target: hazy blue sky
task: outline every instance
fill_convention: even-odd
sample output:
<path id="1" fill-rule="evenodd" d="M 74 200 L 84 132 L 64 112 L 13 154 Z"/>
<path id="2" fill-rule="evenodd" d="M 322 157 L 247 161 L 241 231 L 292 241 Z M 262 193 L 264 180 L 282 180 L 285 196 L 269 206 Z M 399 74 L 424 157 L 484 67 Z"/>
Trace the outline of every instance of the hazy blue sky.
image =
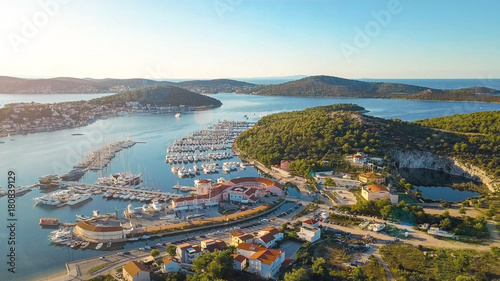
<path id="1" fill-rule="evenodd" d="M 257 77 L 324 74 L 352 78 L 500 78 L 500 1 L 468 1 L 354 0 L 264 1 L 214 0 L 144 1 L 50 0 L 12 0 L 0 2 L 0 75 L 42 77 L 64 76 L 101 78 L 108 77 L 125 78 L 140 77 L 156 79 L 187 78 Z"/>

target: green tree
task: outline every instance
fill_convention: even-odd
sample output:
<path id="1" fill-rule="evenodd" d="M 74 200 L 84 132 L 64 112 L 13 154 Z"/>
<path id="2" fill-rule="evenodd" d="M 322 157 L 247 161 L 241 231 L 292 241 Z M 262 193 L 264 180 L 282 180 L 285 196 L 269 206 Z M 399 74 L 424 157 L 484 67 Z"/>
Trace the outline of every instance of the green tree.
<path id="1" fill-rule="evenodd" d="M 153 249 L 150 253 L 150 255 L 154 258 L 155 258 L 160 255 L 160 251 L 156 249 Z"/>
<path id="2" fill-rule="evenodd" d="M 486 216 L 490 218 L 496 215 L 497 211 L 494 205 L 492 204 L 491 204 L 486 212 Z"/>
<path id="3" fill-rule="evenodd" d="M 464 252 L 460 252 L 460 253 L 454 260 L 454 261 L 457 271 L 462 272 L 468 272 L 470 267 L 470 256 Z"/>
<path id="4" fill-rule="evenodd" d="M 451 220 L 448 218 L 443 218 L 445 219 L 441 220 L 440 224 L 440 228 L 444 230 L 449 230 L 451 227 Z"/>
<path id="5" fill-rule="evenodd" d="M 390 205 L 386 205 L 388 206 L 384 206 L 380 211 L 380 215 L 381 214 L 383 218 L 385 218 L 389 217 L 389 214 L 390 216 L 392 210 L 392 206 Z"/>
<path id="6" fill-rule="evenodd" d="M 326 265 L 326 261 L 322 258 L 320 257 L 315 260 L 312 266 L 313 273 L 321 277 L 323 277 L 327 272 Z"/>
<path id="7" fill-rule="evenodd" d="M 336 186 L 336 185 L 335 181 L 331 178 L 327 177 L 329 178 L 326 178 L 324 184 L 327 186 Z"/>
<path id="8" fill-rule="evenodd" d="M 292 271 L 285 274 L 284 279 L 286 281 L 305 281 L 309 280 L 309 277 L 306 270 L 303 268 L 297 269 L 299 270 L 293 269 Z"/>
<path id="9" fill-rule="evenodd" d="M 166 251 L 168 255 L 172 257 L 176 256 L 176 253 L 177 247 L 173 245 L 170 245 L 166 247 Z"/>
<path id="10" fill-rule="evenodd" d="M 349 273 L 348 278 L 349 281 L 366 281 L 367 279 L 362 267 L 358 266 L 357 266 Z"/>
<path id="11" fill-rule="evenodd" d="M 458 209 L 459 214 L 465 215 L 466 214 L 466 210 L 464 206 L 461 206 L 459 210 Z"/>

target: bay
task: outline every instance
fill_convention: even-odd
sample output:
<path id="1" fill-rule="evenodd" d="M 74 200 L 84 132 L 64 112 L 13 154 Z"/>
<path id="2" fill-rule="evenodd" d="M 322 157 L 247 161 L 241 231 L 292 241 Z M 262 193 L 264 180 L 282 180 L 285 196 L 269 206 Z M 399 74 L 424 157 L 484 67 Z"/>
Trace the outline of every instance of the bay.
<path id="1" fill-rule="evenodd" d="M 167 191 L 173 191 L 171 187 L 178 182 L 183 185 L 193 185 L 193 179 L 179 179 L 170 172 L 170 166 L 165 164 L 166 149 L 176 139 L 222 120 L 244 120 L 244 115 L 248 115 L 251 121 L 256 121 L 264 115 L 283 111 L 300 110 L 310 107 L 340 103 L 355 103 L 369 110 L 367 114 L 385 118 L 398 118 L 406 121 L 487 110 L 500 110 L 500 104 L 452 102 L 414 101 L 405 100 L 290 97 L 277 97 L 242 95 L 222 93 L 213 96 L 222 101 L 223 106 L 212 110 L 183 113 L 182 118 L 176 118 L 171 114 L 145 114 L 115 117 L 100 120 L 85 127 L 37 134 L 14 136 L 15 141 L 7 141 L 0 145 L 0 186 L 5 187 L 7 182 L 7 172 L 12 169 L 17 173 L 17 185 L 28 185 L 37 182 L 39 176 L 50 174 L 62 174 L 85 157 L 89 151 L 111 141 L 129 137 L 134 140 L 146 142 L 119 153 L 107 170 L 98 173 L 92 172 L 86 175 L 81 181 L 91 183 L 98 177 L 108 175 L 113 172 L 130 171 L 134 173 L 144 173 L 144 185 Z M 13 281 L 47 277 L 56 271 L 63 270 L 66 262 L 93 256 L 99 256 L 100 252 L 92 250 L 83 251 L 49 245 L 48 236 L 50 230 L 40 229 L 38 225 L 39 219 L 43 217 L 54 217 L 66 222 L 74 221 L 76 214 L 92 215 L 92 210 L 99 210 L 103 213 L 122 211 L 129 202 L 114 200 L 107 201 L 98 196 L 93 196 L 93 200 L 76 208 L 65 207 L 57 209 L 36 207 L 32 198 L 41 195 L 39 189 L 35 190 L 19 198 L 16 203 L 16 216 L 17 220 L 16 239 L 17 272 L 8 278 Z M 228 178 L 257 175 L 256 170 L 250 167 L 246 170 L 235 172 L 224 176 Z M 0 198 L 0 220 L 4 225 L 7 220 L 6 198 Z M 7 229 L 3 226 L 0 230 L 0 245 L 6 250 Z M 5 250 L 0 251 L 0 262 L 4 268 L 7 261 Z M 124 248 L 141 247 L 145 242 L 127 244 Z M 223 174 L 200 177 L 215 179 Z M 84 98 L 71 95 L 68 100 Z M 57 94 L 57 102 L 65 96 Z M 82 136 L 72 136 L 72 133 L 82 133 Z M 0 104 L 4 103 L 0 94 Z"/>

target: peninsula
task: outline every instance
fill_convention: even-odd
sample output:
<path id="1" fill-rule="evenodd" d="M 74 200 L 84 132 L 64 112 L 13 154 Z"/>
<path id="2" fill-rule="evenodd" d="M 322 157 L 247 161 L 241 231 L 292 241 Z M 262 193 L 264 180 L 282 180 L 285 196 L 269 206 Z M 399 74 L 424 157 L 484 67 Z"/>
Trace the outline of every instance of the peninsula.
<path id="1" fill-rule="evenodd" d="M 56 103 L 54 104 L 22 103 L 9 104 L 0 109 L 0 136 L 50 131 L 85 126 L 101 118 L 124 114 L 146 112 L 168 112 L 191 111 L 198 109 L 202 110 L 221 106 L 222 104 L 219 100 L 173 86 L 161 85 L 153 87 L 144 88 L 86 101 Z"/>

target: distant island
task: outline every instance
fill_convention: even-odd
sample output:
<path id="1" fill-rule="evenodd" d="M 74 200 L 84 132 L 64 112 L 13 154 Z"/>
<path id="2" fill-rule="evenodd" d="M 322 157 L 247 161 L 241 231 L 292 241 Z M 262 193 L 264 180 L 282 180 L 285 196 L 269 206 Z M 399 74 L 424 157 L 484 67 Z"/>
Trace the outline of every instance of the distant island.
<path id="1" fill-rule="evenodd" d="M 196 80 L 179 82 L 159 81 L 148 79 L 83 79 L 63 77 L 46 79 L 28 79 L 0 76 L 0 93 L 15 94 L 19 93 L 28 94 L 89 93 L 109 93 L 124 92 L 147 87 L 160 86 L 174 86 L 194 92 L 203 94 L 232 93 L 260 95 L 282 96 L 333 97 L 364 98 L 381 98 L 423 100 L 456 101 L 483 102 L 500 102 L 500 90 L 483 87 L 476 87 L 448 90 L 443 90 L 411 85 L 397 83 L 367 82 L 330 76 L 312 76 L 285 83 L 269 85 L 261 85 L 228 79 Z"/>
<path id="2" fill-rule="evenodd" d="M 250 89 L 247 93 L 256 95 L 285 96 L 337 97 L 362 98 L 387 98 L 400 99 L 423 100 L 458 101 L 491 102 L 500 102 L 500 91 L 494 89 L 483 87 L 477 87 L 449 90 L 442 90 L 410 85 L 397 83 L 367 82 L 336 77 L 328 76 L 313 76 L 303 78 L 298 80 L 275 85 L 269 85 L 261 86 Z"/>
<path id="3" fill-rule="evenodd" d="M 62 77 L 46 79 L 25 79 L 12 77 L 0 76 L 0 93 L 16 94 L 20 93 L 25 94 L 47 94 L 70 93 L 118 93 L 148 87 L 164 85 L 174 86 L 198 93 L 209 94 L 224 92 L 231 92 L 238 93 L 243 92 L 258 85 L 227 79 L 201 80 L 178 82 L 158 81 L 140 78 L 134 79 L 93 79 L 89 78 L 83 79 L 66 77 Z"/>
<path id="4" fill-rule="evenodd" d="M 268 166 L 279 165 L 282 160 L 293 161 L 288 166 L 293 174 L 310 178 L 311 172 L 336 169 L 350 170 L 348 156 L 357 153 L 363 153 L 383 160 L 388 173 L 393 168 L 423 168 L 441 171 L 483 182 L 493 192 L 500 189 L 500 149 L 500 138 L 495 128 L 492 132 L 486 131 L 482 134 L 467 134 L 455 131 L 458 127 L 447 127 L 447 118 L 458 124 L 462 118 L 464 124 L 471 124 L 472 120 L 487 123 L 491 121 L 487 114 L 481 115 L 474 114 L 439 118 L 411 123 L 395 119 L 385 119 L 362 114 L 363 108 L 352 104 L 336 104 L 297 111 L 272 114 L 264 117 L 252 128 L 242 133 L 235 142 L 244 157 L 249 156 Z M 438 128 L 450 129 L 450 131 L 438 130 Z"/>
<path id="5" fill-rule="evenodd" d="M 85 126 L 103 117 L 142 112 L 174 112 L 200 110 L 218 107 L 222 105 L 220 101 L 214 98 L 198 94 L 175 86 L 161 85 L 152 87 L 139 89 L 109 96 L 99 98 L 88 101 L 67 102 L 50 104 L 24 103 L 9 104 L 0 109 L 0 136 L 50 131 Z"/>

